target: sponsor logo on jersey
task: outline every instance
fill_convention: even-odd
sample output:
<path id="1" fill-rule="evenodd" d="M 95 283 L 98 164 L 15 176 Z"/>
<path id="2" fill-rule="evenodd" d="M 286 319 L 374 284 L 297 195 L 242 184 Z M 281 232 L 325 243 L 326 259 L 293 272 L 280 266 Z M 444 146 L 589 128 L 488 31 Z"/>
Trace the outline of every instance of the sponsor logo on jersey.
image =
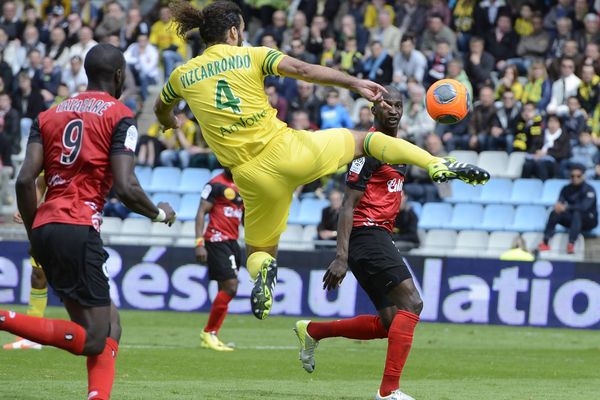
<path id="1" fill-rule="evenodd" d="M 229 187 L 224 190 L 224 195 L 226 199 L 231 200 L 235 199 L 236 195 L 235 191 L 231 188 L 230 189 Z"/>
<path id="2" fill-rule="evenodd" d="M 223 210 L 225 217 L 232 218 L 237 218 L 241 220 L 243 215 L 243 211 L 242 210 L 227 206 Z"/>
<path id="3" fill-rule="evenodd" d="M 403 187 L 403 182 L 401 179 L 395 178 L 391 180 L 390 179 L 387 183 L 389 193 L 397 192 L 401 192 Z"/>

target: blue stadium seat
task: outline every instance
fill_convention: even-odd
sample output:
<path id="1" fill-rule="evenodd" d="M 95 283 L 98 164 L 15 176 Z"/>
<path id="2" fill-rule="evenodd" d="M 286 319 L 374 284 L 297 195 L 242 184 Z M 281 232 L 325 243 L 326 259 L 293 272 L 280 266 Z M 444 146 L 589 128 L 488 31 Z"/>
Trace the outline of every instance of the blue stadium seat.
<path id="1" fill-rule="evenodd" d="M 320 223 L 323 208 L 327 207 L 330 203 L 326 200 L 314 199 L 306 199 L 301 201 L 300 206 L 299 213 L 295 219 L 289 219 L 289 224 L 312 225 L 316 225 Z"/>
<path id="2" fill-rule="evenodd" d="M 201 168 L 187 168 L 183 170 L 181 175 L 181 179 L 178 187 L 174 191 L 178 193 L 200 193 L 205 185 L 210 179 L 211 172 L 207 169 Z"/>
<path id="3" fill-rule="evenodd" d="M 475 202 L 481 196 L 482 186 L 472 186 L 458 180 L 453 180 L 451 183 L 451 196 L 444 198 L 444 201 L 452 203 L 464 203 Z"/>
<path id="4" fill-rule="evenodd" d="M 137 177 L 140 184 L 144 190 L 147 190 L 150 184 L 152 175 L 152 169 L 151 167 L 143 166 L 136 166 L 135 169 L 135 173 Z"/>
<path id="5" fill-rule="evenodd" d="M 443 227 L 447 229 L 458 230 L 465 230 L 479 227 L 480 226 L 483 214 L 483 206 L 478 204 L 467 204 L 464 203 L 455 205 L 451 218 L 448 224 Z"/>
<path id="6" fill-rule="evenodd" d="M 301 204 L 300 200 L 296 197 L 294 197 L 292 201 L 289 213 L 288 220 L 292 221 L 297 219 L 299 215 L 300 211 L 300 204 Z"/>
<path id="7" fill-rule="evenodd" d="M 541 196 L 543 187 L 543 182 L 538 179 L 516 179 L 513 183 L 512 192 L 508 201 L 509 204 L 519 205 L 528 204 L 535 204 Z"/>
<path id="8" fill-rule="evenodd" d="M 424 229 L 438 229 L 445 228 L 448 224 L 452 215 L 452 206 L 447 203 L 426 203 L 423 207 L 418 224 L 419 228 Z"/>
<path id="9" fill-rule="evenodd" d="M 488 231 L 501 231 L 506 229 L 511 226 L 514 218 L 514 208 L 510 205 L 487 205 L 484 211 L 482 222 L 479 227 L 473 227 L 476 229 L 480 229 Z"/>
<path id="10" fill-rule="evenodd" d="M 212 170 L 210 178 L 212 178 L 211 179 L 220 174 L 224 171 L 222 168 L 217 168 L 213 170 Z"/>
<path id="11" fill-rule="evenodd" d="M 489 204 L 498 204 L 507 202 L 511 195 L 512 189 L 512 182 L 510 179 L 498 178 L 492 178 L 489 182 L 482 187 L 480 197 L 472 201 L 476 203 Z"/>
<path id="12" fill-rule="evenodd" d="M 513 223 L 506 230 L 521 232 L 536 232 L 543 231 L 547 222 L 548 214 L 545 208 L 546 207 L 534 205 L 522 205 L 517 207 Z"/>
<path id="13" fill-rule="evenodd" d="M 182 221 L 193 220 L 195 219 L 198 208 L 200 201 L 200 194 L 192 193 L 187 194 L 183 195 L 181 201 L 179 209 L 177 213 L 177 219 Z"/>
<path id="14" fill-rule="evenodd" d="M 149 187 L 145 189 L 150 192 L 170 192 L 177 188 L 179 184 L 181 176 L 181 169 L 174 167 L 157 167 L 153 169 L 151 181 Z"/>
<path id="15" fill-rule="evenodd" d="M 179 209 L 180 201 L 180 195 L 175 193 L 161 192 L 155 194 L 150 198 L 155 205 L 159 202 L 168 202 L 177 214 Z"/>
<path id="16" fill-rule="evenodd" d="M 421 203 L 412 201 L 409 201 L 408 203 L 419 219 L 421 217 L 422 211 L 422 207 Z"/>
<path id="17" fill-rule="evenodd" d="M 554 205 L 557 201 L 559 197 L 559 194 L 563 187 L 569 183 L 569 181 L 565 179 L 549 179 L 544 182 L 542 193 L 537 202 L 537 204 L 547 206 Z"/>

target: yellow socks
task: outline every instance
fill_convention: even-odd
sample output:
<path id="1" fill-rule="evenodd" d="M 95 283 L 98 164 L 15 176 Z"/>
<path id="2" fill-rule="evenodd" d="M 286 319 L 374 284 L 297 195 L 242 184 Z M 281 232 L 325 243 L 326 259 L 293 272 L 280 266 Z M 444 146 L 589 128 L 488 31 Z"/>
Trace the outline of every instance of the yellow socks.
<path id="1" fill-rule="evenodd" d="M 48 289 L 39 289 L 31 288 L 29 303 L 29 307 L 27 311 L 27 316 L 39 317 L 43 317 L 47 304 L 47 297 Z"/>
<path id="2" fill-rule="evenodd" d="M 439 158 L 434 156 L 417 146 L 405 140 L 389 136 L 379 132 L 369 132 L 365 138 L 363 146 L 365 154 L 386 163 L 393 164 L 406 164 L 415 165 L 425 169 L 431 163 L 439 161 Z"/>
<path id="3" fill-rule="evenodd" d="M 270 263 L 274 259 L 268 252 L 259 251 L 251 254 L 247 259 L 246 266 L 252 280 L 256 280 L 256 279 L 264 263 Z"/>

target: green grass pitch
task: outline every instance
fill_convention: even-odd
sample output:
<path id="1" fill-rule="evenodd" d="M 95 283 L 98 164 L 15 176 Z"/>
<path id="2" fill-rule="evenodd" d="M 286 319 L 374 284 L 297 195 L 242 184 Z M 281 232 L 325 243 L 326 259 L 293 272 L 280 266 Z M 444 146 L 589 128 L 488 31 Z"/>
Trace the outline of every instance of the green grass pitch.
<path id="1" fill-rule="evenodd" d="M 222 341 L 236 343 L 238 349 L 231 353 L 219 353 L 199 348 L 198 333 L 207 319 L 207 314 L 155 312 L 121 311 L 123 332 L 112 399 L 310 399 L 329 400 L 372 399 L 378 387 L 385 358 L 386 340 L 363 342 L 341 339 L 323 340 L 316 354 L 316 371 L 311 375 L 303 371 L 297 358 L 297 341 L 292 329 L 295 318 L 274 317 L 261 322 L 250 316 L 229 315 L 221 332 Z M 412 351 L 402 379 L 402 389 L 419 400 L 510 399 L 526 400 L 531 399 L 600 399 L 600 341 L 598 332 L 565 330 L 516 328 L 422 323 L 418 326 Z M 86 394 L 85 358 L 47 347 L 40 351 L 0 351 L 0 400 L 84 399 Z M 66 315 L 61 308 L 49 308 L 46 316 L 63 319 Z M 0 340 L 3 344 L 13 338 L 7 333 L 0 333 Z"/>

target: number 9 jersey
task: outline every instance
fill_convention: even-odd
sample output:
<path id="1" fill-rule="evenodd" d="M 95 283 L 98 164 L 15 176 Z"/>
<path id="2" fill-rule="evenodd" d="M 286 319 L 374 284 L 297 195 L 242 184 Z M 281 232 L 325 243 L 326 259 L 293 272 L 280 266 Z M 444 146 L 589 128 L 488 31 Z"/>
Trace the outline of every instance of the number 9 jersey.
<path id="1" fill-rule="evenodd" d="M 30 132 L 29 143 L 42 143 L 44 156 L 43 165 L 47 187 L 46 200 L 39 206 L 33 225 L 33 229 L 49 223 L 58 223 L 93 226 L 96 230 L 100 230 L 102 212 L 106 197 L 113 183 L 110 159 L 111 155 L 120 154 L 134 155 L 138 136 L 132 111 L 116 99 L 104 92 L 88 91 L 65 100 L 54 107 L 40 114 L 33 124 Z"/>
<path id="2" fill-rule="evenodd" d="M 218 44 L 207 48 L 202 55 L 194 58 L 174 70 L 160 95 L 162 102 L 168 105 L 182 98 L 186 101 L 201 127 L 204 138 L 222 165 L 232 168 L 243 164 L 258 155 L 272 138 L 286 132 L 286 124 L 276 118 L 277 111 L 271 107 L 264 89 L 264 77 L 270 75 L 277 75 L 277 67 L 284 55 L 280 52 L 267 47 L 242 47 Z"/>

